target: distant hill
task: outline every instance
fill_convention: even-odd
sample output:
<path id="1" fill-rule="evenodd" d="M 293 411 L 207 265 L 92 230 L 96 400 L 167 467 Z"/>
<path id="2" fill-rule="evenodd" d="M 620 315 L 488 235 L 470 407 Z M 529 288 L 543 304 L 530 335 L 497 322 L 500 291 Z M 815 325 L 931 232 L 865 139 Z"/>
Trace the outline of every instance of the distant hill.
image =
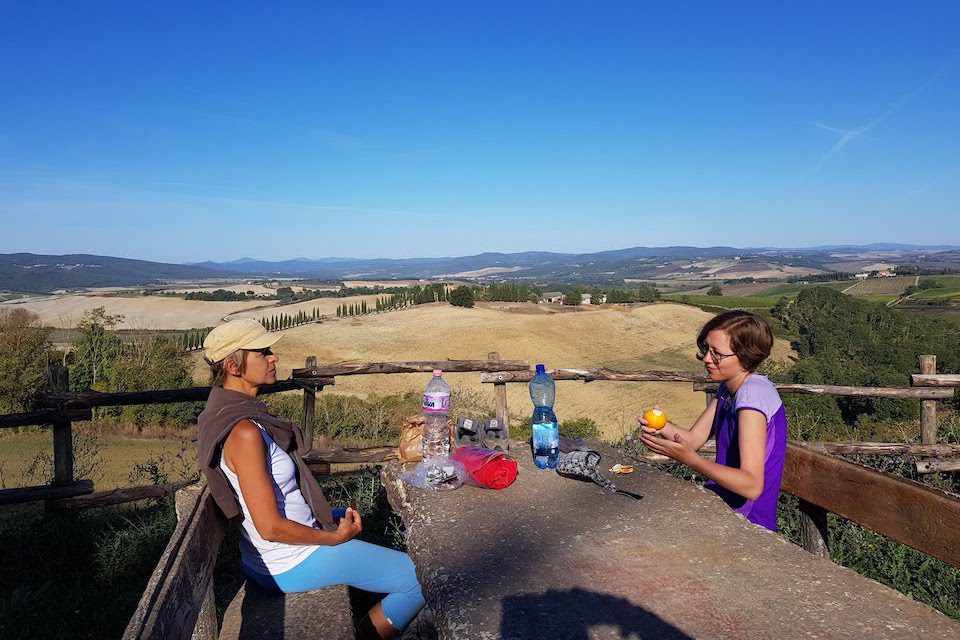
<path id="1" fill-rule="evenodd" d="M 791 249 L 769 247 L 755 248 L 673 246 L 667 247 L 637 247 L 582 254 L 544 252 L 488 253 L 458 257 L 395 259 L 298 259 L 274 262 L 252 260 L 247 258 L 230 263 L 202 263 L 208 267 L 264 276 L 306 277 L 329 279 L 398 279 L 451 277 L 577 284 L 622 285 L 625 279 L 688 279 L 700 277 L 731 279 L 748 277 L 771 278 L 835 271 L 833 263 L 851 263 L 861 253 L 866 264 L 881 259 L 932 268 L 953 264 L 955 268 L 960 268 L 956 247 L 924 247 L 894 244 L 875 244 L 864 247 L 840 246 Z M 842 252 L 843 260 L 837 260 L 836 252 Z"/>
<path id="2" fill-rule="evenodd" d="M 41 255 L 26 253 L 0 254 L 0 290 L 7 290 L 46 293 L 62 289 L 121 286 L 138 286 L 154 284 L 171 280 L 189 280 L 211 278 L 236 277 L 236 273 L 220 269 L 187 265 L 158 263 L 149 261 L 82 254 L 58 255 Z"/>
<path id="3" fill-rule="evenodd" d="M 510 280 L 534 283 L 622 286 L 625 281 L 759 278 L 774 279 L 838 271 L 848 272 L 881 262 L 910 265 L 931 269 L 960 269 L 960 247 L 944 246 L 934 247 L 887 243 L 860 246 L 837 245 L 808 248 L 754 248 L 673 246 L 665 247 L 637 247 L 581 254 L 536 251 L 512 253 L 486 253 L 456 257 L 389 259 L 366 259 L 331 257 L 316 259 L 298 258 L 272 262 L 246 257 L 228 262 L 207 262 L 179 265 L 89 255 L 43 256 L 28 254 L 0 255 L 0 290 L 42 292 L 79 287 L 148 285 L 170 280 L 254 277 L 297 277 L 329 280 L 463 278 Z"/>

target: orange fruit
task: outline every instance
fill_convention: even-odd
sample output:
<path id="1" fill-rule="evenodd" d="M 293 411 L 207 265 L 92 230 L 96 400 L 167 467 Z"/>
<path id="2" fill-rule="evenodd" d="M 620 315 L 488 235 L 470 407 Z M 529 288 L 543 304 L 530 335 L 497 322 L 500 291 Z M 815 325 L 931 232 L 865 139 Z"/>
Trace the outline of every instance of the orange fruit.
<path id="1" fill-rule="evenodd" d="M 647 427 L 656 430 L 662 429 L 667 423 L 667 418 L 666 414 L 658 409 L 650 409 L 645 412 L 643 416 L 645 421 L 647 422 Z"/>

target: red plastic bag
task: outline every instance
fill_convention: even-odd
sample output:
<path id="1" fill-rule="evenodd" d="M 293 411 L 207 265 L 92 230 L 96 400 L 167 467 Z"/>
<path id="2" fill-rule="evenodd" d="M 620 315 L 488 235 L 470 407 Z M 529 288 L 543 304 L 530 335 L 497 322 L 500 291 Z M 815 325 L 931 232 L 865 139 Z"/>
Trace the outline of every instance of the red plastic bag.
<path id="1" fill-rule="evenodd" d="M 518 463 L 510 459 L 501 451 L 494 451 L 475 446 L 465 446 L 458 449 L 453 453 L 453 458 L 463 464 L 467 471 L 466 483 L 475 486 L 501 490 L 513 483 L 517 476 L 518 470 Z"/>

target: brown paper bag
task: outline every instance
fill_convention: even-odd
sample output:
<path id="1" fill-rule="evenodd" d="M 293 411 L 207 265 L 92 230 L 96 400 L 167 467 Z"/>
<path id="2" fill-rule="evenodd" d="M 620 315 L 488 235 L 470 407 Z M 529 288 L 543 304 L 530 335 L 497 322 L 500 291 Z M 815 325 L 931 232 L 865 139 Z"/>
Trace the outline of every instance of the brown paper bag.
<path id="1" fill-rule="evenodd" d="M 401 463 L 412 462 L 416 462 L 422 460 L 422 443 L 423 427 L 426 419 L 422 416 L 409 416 L 403 420 L 401 437 L 398 450 Z M 451 420 L 449 423 L 450 431 L 450 438 L 452 444 L 454 433 L 454 424 Z"/>

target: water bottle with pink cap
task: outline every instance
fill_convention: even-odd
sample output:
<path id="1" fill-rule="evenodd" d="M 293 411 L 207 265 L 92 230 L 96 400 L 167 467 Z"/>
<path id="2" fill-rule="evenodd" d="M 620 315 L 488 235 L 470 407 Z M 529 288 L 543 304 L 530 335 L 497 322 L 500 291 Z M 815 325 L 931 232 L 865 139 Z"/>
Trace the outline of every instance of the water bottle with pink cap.
<path id="1" fill-rule="evenodd" d="M 449 385 L 442 379 L 442 370 L 433 370 L 433 377 L 427 386 L 423 395 L 422 409 L 424 413 L 425 421 L 423 432 L 422 454 L 424 460 L 449 456 L 450 444 L 449 416 L 451 391 Z"/>

